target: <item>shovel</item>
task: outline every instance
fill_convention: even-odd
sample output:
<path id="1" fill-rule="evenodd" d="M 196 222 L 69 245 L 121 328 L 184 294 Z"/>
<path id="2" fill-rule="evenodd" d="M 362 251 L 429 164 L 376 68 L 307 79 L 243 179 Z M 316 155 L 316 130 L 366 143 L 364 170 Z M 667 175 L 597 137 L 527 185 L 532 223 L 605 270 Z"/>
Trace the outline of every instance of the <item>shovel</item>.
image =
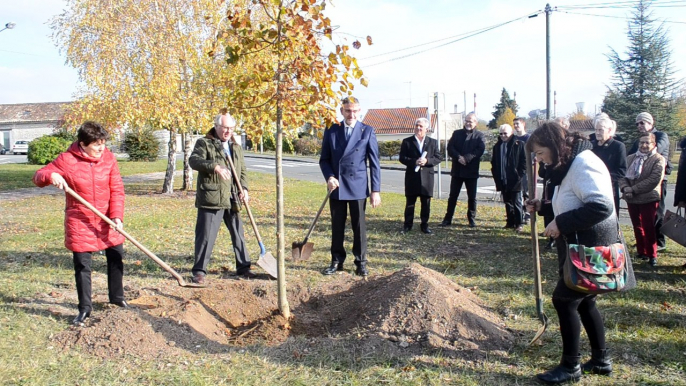
<path id="1" fill-rule="evenodd" d="M 327 194 L 316 215 L 303 241 L 301 242 L 292 242 L 292 257 L 294 261 L 305 260 L 309 259 L 313 250 L 314 246 L 313 242 L 308 242 L 308 240 L 318 219 L 322 212 L 330 196 L 331 191 L 327 190 Z"/>
<path id="2" fill-rule="evenodd" d="M 65 192 L 72 196 L 92 211 L 99 217 L 113 227 L 127 239 L 137 247 L 166 271 L 172 275 L 178 282 L 179 285 L 183 287 L 196 288 L 203 288 L 206 286 L 199 284 L 186 282 L 181 275 L 135 239 L 125 231 L 122 229 L 117 229 L 115 223 L 69 187 L 65 183 L 64 188 Z"/>
<path id="3" fill-rule="evenodd" d="M 252 214 L 248 204 L 244 199 L 243 201 L 244 205 L 260 247 L 260 256 L 257 262 L 258 265 L 273 278 L 278 278 L 277 261 L 270 252 L 267 252 L 263 243 Z M 225 158 L 227 159 L 235 182 L 238 187 L 240 193 L 244 191 L 240 182 L 240 178 L 237 174 L 231 157 L 227 155 Z"/>
<path id="4" fill-rule="evenodd" d="M 543 310 L 542 288 L 539 247 L 538 237 L 536 211 L 532 212 L 530 221 L 531 227 L 532 255 L 534 262 L 535 296 L 536 302 L 536 306 L 538 317 L 542 324 L 538 331 L 529 344 L 530 346 L 539 339 L 546 330 L 548 323 L 548 319 Z M 536 193 L 538 173 L 538 163 L 531 153 L 527 152 L 527 165 L 528 189 L 533 198 L 536 199 Z"/>

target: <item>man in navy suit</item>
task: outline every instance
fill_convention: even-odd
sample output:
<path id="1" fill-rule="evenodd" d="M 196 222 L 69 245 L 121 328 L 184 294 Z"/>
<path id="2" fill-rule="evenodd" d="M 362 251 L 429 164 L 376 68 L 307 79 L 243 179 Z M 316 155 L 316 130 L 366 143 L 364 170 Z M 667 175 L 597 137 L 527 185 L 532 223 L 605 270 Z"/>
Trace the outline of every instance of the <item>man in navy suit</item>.
<path id="1" fill-rule="evenodd" d="M 421 205 L 420 218 L 421 222 L 420 227 L 422 233 L 429 234 L 433 233 L 428 226 L 428 222 L 430 215 L 430 203 L 434 189 L 434 166 L 441 162 L 441 158 L 437 140 L 425 136 L 429 125 L 429 120 L 425 118 L 418 118 L 415 123 L 414 135 L 406 138 L 402 142 L 399 157 L 400 162 L 406 165 L 405 178 L 405 187 L 406 203 L 404 217 L 403 234 L 412 230 L 416 201 L 419 196 Z"/>
<path id="2" fill-rule="evenodd" d="M 342 270 L 346 257 L 344 242 L 345 224 L 349 208 L 354 238 L 353 249 L 357 276 L 368 276 L 366 249 L 367 245 L 365 215 L 366 201 L 369 196 L 372 208 L 380 206 L 380 167 L 378 145 L 374 129 L 356 120 L 360 111 L 359 101 L 353 97 L 343 98 L 341 110 L 344 120 L 331 126 L 324 134 L 319 165 L 331 193 L 330 200 L 330 207 L 332 222 L 331 265 L 322 272 L 327 276 Z M 371 186 L 371 196 L 367 172 L 367 162 L 369 163 Z"/>

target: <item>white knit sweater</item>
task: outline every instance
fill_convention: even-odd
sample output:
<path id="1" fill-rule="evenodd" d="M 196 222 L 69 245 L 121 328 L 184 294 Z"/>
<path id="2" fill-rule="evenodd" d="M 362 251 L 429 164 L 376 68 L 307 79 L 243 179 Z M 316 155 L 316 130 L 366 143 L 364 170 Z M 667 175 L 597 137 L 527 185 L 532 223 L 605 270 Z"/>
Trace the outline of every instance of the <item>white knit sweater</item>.
<path id="1" fill-rule="evenodd" d="M 603 161 L 599 158 L 591 151 L 586 150 L 578 154 L 573 161 L 571 167 L 559 186 L 556 187 L 552 202 L 553 211 L 556 216 L 563 213 L 582 207 L 584 203 L 609 201 L 614 202 L 611 178 L 607 168 Z"/>

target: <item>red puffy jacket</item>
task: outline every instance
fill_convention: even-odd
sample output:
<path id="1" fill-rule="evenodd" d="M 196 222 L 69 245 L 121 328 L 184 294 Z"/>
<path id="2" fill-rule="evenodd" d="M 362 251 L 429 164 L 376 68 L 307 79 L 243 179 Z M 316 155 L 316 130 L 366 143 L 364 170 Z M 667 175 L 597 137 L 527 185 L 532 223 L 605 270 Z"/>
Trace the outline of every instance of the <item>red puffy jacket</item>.
<path id="1" fill-rule="evenodd" d="M 34 176 L 33 181 L 38 187 L 44 187 L 51 184 L 51 173 L 58 173 L 64 178 L 69 187 L 100 211 L 111 219 L 118 218 L 123 221 L 124 207 L 124 188 L 116 159 L 113 153 L 106 149 L 99 160 L 91 157 L 81 152 L 78 142 L 74 142 L 67 151 L 59 155 L 54 161 L 37 171 Z M 123 243 L 125 238 L 89 209 L 67 193 L 66 198 L 65 221 L 65 247 L 74 252 L 93 252 L 103 250 Z"/>

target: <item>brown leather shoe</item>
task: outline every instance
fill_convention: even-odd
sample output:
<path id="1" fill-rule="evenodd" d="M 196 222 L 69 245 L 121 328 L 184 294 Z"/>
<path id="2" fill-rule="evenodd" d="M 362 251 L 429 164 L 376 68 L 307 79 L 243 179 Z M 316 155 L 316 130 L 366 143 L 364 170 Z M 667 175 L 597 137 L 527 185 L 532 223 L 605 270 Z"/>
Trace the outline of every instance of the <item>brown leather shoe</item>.
<path id="1" fill-rule="evenodd" d="M 192 278 L 192 282 L 196 284 L 200 284 L 202 285 L 206 284 L 205 275 L 200 273 L 196 273 Z"/>

